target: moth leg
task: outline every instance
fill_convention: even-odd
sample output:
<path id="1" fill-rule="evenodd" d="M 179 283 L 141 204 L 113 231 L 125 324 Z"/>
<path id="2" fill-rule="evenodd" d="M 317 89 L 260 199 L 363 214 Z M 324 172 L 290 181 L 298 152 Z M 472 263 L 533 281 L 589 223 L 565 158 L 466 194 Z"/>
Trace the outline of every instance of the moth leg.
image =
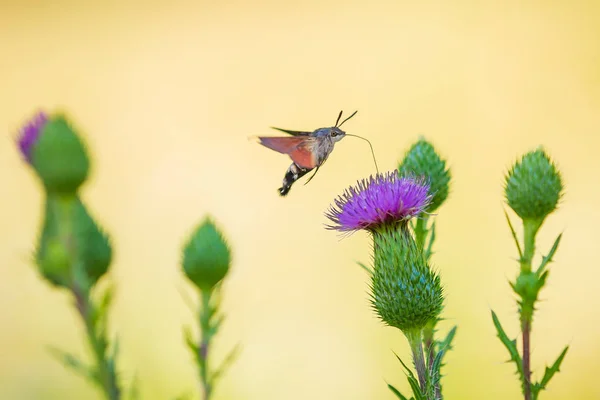
<path id="1" fill-rule="evenodd" d="M 281 196 L 286 196 L 290 190 L 293 183 L 312 170 L 314 168 L 303 168 L 299 166 L 295 163 L 292 163 L 286 172 L 283 180 L 282 187 L 278 189 Z"/>

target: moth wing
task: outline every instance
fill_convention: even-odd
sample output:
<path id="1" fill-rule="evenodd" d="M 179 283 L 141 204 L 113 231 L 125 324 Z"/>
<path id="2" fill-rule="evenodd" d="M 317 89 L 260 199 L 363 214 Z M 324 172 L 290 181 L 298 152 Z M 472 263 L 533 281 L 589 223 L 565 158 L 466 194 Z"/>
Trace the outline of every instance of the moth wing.
<path id="1" fill-rule="evenodd" d="M 296 164 L 302 168 L 311 169 L 315 168 L 317 165 L 317 158 L 315 154 L 312 149 L 313 145 L 312 140 L 307 140 L 302 143 L 289 154 L 289 155 Z"/>
<path id="2" fill-rule="evenodd" d="M 288 134 L 294 136 L 308 136 L 313 132 L 300 131 L 296 131 L 283 129 L 275 127 L 271 127 L 271 128 Z"/>
<path id="3" fill-rule="evenodd" d="M 306 137 L 257 137 L 262 145 L 280 153 L 289 155 L 292 160 L 299 166 L 303 168 L 314 168 L 317 163 L 313 150 L 314 139 Z"/>

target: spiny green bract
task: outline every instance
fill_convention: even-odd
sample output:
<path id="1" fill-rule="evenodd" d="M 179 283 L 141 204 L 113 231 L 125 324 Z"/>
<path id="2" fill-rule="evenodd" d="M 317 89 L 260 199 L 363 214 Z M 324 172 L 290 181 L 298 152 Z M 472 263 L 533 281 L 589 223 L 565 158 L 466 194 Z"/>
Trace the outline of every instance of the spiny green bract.
<path id="1" fill-rule="evenodd" d="M 72 287 L 76 285 L 81 289 L 88 289 L 96 283 L 108 270 L 112 259 L 112 251 L 108 237 L 104 234 L 91 217 L 83 204 L 77 196 L 61 196 L 52 194 L 47 197 L 43 228 L 36 254 L 36 261 L 41 274 L 54 285 L 66 287 Z"/>
<path id="2" fill-rule="evenodd" d="M 542 220 L 549 214 L 555 210 L 562 195 L 563 185 L 561 176 L 555 165 L 543 149 L 540 148 L 523 156 L 521 160 L 515 163 L 506 176 L 505 187 L 505 195 L 507 203 L 521 219 L 533 219 Z"/>
<path id="3" fill-rule="evenodd" d="M 374 265 L 371 283 L 371 298 L 372 304 L 380 318 L 388 325 L 396 327 L 405 332 L 423 328 L 427 322 L 437 317 L 442 312 L 443 298 L 440 276 L 431 271 L 423 254 L 406 228 L 387 228 L 373 233 L 374 243 Z"/>
<path id="4" fill-rule="evenodd" d="M 185 273 L 190 280 L 201 290 L 206 291 L 210 290 L 225 277 L 228 272 L 231 261 L 231 252 L 225 240 L 210 218 L 206 218 L 191 236 L 184 248 L 182 265 Z"/>
<path id="5" fill-rule="evenodd" d="M 39 176 L 48 192 L 65 193 L 73 193 L 81 186 L 88 176 L 90 164 L 88 156 L 84 145 L 78 136 L 69 125 L 64 117 L 54 117 L 44 127 L 32 149 L 32 165 Z"/>
<path id="6" fill-rule="evenodd" d="M 449 184 L 451 176 L 448 168 L 446 168 L 446 161 L 439 156 L 432 145 L 422 137 L 408 150 L 399 166 L 399 170 L 400 174 L 413 174 L 417 176 L 424 176 L 430 184 L 430 194 L 432 194 L 432 200 L 426 211 L 431 212 L 435 211 L 447 199 L 449 192 Z"/>

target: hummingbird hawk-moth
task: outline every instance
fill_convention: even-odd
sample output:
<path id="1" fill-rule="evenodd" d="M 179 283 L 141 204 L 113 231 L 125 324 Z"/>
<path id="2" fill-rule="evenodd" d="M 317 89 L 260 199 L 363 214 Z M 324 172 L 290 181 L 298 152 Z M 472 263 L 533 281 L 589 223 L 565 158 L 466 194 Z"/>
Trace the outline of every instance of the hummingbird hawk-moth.
<path id="1" fill-rule="evenodd" d="M 340 127 L 357 113 L 356 111 L 340 123 L 343 111 L 340 111 L 337 119 L 335 125 L 331 127 L 319 128 L 311 132 L 307 131 L 295 131 L 273 127 L 272 128 L 290 135 L 289 137 L 258 137 L 259 143 L 266 147 L 283 154 L 287 154 L 293 161 L 287 170 L 284 176 L 282 186 L 278 190 L 281 196 L 286 196 L 295 182 L 302 177 L 314 169 L 313 175 L 307 180 L 306 184 L 312 180 L 320 168 L 325 162 L 333 150 L 335 143 L 347 136 L 352 136 L 360 138 L 364 140 L 368 140 L 356 135 L 350 135 L 340 129 Z"/>

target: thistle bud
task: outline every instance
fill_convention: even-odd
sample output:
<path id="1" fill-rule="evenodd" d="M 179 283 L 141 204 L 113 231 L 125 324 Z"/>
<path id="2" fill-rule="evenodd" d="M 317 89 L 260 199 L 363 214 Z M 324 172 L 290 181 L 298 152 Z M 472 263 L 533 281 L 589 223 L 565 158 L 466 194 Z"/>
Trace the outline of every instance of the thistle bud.
<path id="1" fill-rule="evenodd" d="M 89 168 L 89 159 L 82 141 L 69 125 L 64 117 L 60 116 L 49 118 L 43 113 L 39 113 L 22 128 L 19 139 L 19 147 L 26 161 L 31 164 L 48 192 L 59 193 L 75 193 L 88 176 Z"/>
<path id="2" fill-rule="evenodd" d="M 549 214 L 555 210 L 562 195 L 563 185 L 561 176 L 555 165 L 543 149 L 540 148 L 523 156 L 521 160 L 515 163 L 506 176 L 505 189 L 505 195 L 507 203 L 522 220 L 542 220 Z"/>
<path id="3" fill-rule="evenodd" d="M 396 227 L 389 226 L 373 231 L 374 247 L 374 265 L 371 284 L 371 292 L 372 304 L 380 318 L 387 324 L 401 330 L 406 334 L 422 329 L 428 322 L 437 318 L 442 310 L 443 296 L 440 277 L 431 270 L 423 253 L 419 248 L 408 230 L 406 223 Z"/>
<path id="4" fill-rule="evenodd" d="M 432 145 L 423 138 L 420 138 L 407 152 L 399 166 L 399 173 L 402 175 L 413 175 L 426 178 L 431 188 L 429 188 L 432 199 L 426 210 L 428 212 L 432 212 L 439 208 L 447 198 L 449 193 L 449 184 L 451 177 L 449 169 L 446 166 L 446 161 L 439 156 Z"/>
<path id="5" fill-rule="evenodd" d="M 58 195 L 52 194 L 47 197 L 43 229 L 39 242 L 36 257 L 38 267 L 42 276 L 55 285 L 65 287 L 77 286 L 83 289 L 87 289 L 94 285 L 108 270 L 112 259 L 112 251 L 108 238 L 104 235 L 91 217 L 78 197 L 74 195 Z"/>
<path id="6" fill-rule="evenodd" d="M 231 259 L 231 252 L 225 240 L 210 218 L 206 218 L 191 236 L 184 247 L 182 265 L 184 271 L 189 280 L 202 291 L 209 291 L 225 277 L 229 270 Z"/>

